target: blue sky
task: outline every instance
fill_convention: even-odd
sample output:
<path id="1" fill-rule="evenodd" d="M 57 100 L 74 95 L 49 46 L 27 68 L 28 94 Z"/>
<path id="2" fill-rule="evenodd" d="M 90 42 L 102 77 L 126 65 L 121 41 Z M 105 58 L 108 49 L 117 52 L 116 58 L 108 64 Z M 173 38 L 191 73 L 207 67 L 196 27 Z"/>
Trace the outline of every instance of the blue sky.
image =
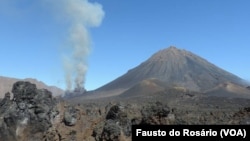
<path id="1" fill-rule="evenodd" d="M 249 56 L 250 48 L 250 1 L 246 0 L 188 0 L 117 0 L 90 0 L 90 2 L 97 2 L 102 5 L 105 15 L 101 25 L 97 27 L 89 29 L 92 41 L 91 52 L 87 60 L 89 68 L 87 72 L 85 86 L 88 91 L 99 87 L 107 83 L 120 76 L 147 59 L 154 53 L 161 49 L 168 47 L 172 45 L 182 49 L 188 50 L 206 59 L 212 63 L 244 79 L 250 80 L 250 54 Z M 23 78 L 31 77 L 42 81 L 50 85 L 55 85 L 65 89 L 64 69 L 63 71 L 61 52 L 67 44 L 66 37 L 68 33 L 67 22 L 57 14 L 55 14 L 57 9 L 53 9 L 50 5 L 30 0 L 25 0 L 21 2 L 3 0 L 0 4 L 0 76 Z"/>

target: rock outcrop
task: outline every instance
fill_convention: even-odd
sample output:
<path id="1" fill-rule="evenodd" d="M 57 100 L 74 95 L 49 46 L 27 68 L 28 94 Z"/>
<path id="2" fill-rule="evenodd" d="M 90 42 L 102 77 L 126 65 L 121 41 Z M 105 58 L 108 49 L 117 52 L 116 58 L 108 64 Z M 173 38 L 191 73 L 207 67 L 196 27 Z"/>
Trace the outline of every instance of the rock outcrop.
<path id="1" fill-rule="evenodd" d="M 140 124 L 157 125 L 159 125 L 164 124 L 162 125 L 169 123 L 167 122 L 168 120 L 168 116 L 170 112 L 170 110 L 168 106 L 166 105 L 161 104 L 163 103 L 158 102 L 151 104 L 145 106 L 147 107 L 143 107 L 141 112 L 142 114 L 142 120 Z"/>
<path id="2" fill-rule="evenodd" d="M 78 111 L 73 107 L 69 107 L 65 110 L 64 115 L 64 122 L 66 126 L 74 126 L 75 125 L 77 121 L 77 117 Z"/>
<path id="3" fill-rule="evenodd" d="M 131 135 L 131 121 L 128 117 L 127 108 L 120 104 L 116 104 L 111 107 L 107 113 L 104 122 L 103 122 L 100 123 L 101 127 L 99 126 L 97 126 L 93 133 L 93 135 L 97 141 L 118 141 L 121 139 L 121 135 L 123 134 L 129 136 Z"/>
<path id="4" fill-rule="evenodd" d="M 30 82 L 19 81 L 14 83 L 12 91 L 13 95 L 13 99 L 10 99 L 10 93 L 6 93 L 4 99 L 0 103 L 0 139 L 7 141 L 36 141 L 38 137 L 40 137 L 42 133 L 48 130 L 52 126 L 51 122 L 59 112 L 55 109 L 56 101 L 52 96 L 51 92 L 45 89 L 37 89 L 35 84 L 31 84 Z"/>
<path id="5" fill-rule="evenodd" d="M 93 132 L 93 137 L 95 137 L 96 141 L 117 141 L 126 140 L 130 139 L 132 132 L 132 125 L 135 124 L 149 124 L 147 125 L 164 124 L 169 123 L 169 115 L 170 111 L 167 105 L 165 105 L 160 102 L 155 102 L 157 103 L 150 103 L 142 107 L 141 106 L 124 104 L 119 103 L 114 105 L 109 109 L 103 122 L 100 122 L 98 126 L 97 125 Z"/>

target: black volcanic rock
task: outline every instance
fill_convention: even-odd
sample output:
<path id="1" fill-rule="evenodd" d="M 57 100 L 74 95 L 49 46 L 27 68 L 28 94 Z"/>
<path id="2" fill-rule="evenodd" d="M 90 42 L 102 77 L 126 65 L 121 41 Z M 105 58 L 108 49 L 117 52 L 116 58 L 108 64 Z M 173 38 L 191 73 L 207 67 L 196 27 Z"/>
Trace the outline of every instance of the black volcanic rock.
<path id="1" fill-rule="evenodd" d="M 142 114 L 142 119 L 141 124 L 156 125 L 165 124 L 164 121 L 165 123 L 165 118 L 167 118 L 169 113 L 170 113 L 170 110 L 168 106 L 166 105 L 164 105 L 160 102 L 155 102 L 157 103 L 147 105 L 147 107 L 143 107 L 141 112 Z"/>
<path id="2" fill-rule="evenodd" d="M 64 115 L 64 121 L 65 125 L 70 126 L 74 126 L 76 124 L 77 120 L 77 114 L 78 114 L 77 110 L 73 107 L 68 107 L 65 112 Z"/>
<path id="3" fill-rule="evenodd" d="M 119 137 L 121 134 L 120 128 L 119 125 L 118 125 L 114 122 L 110 120 L 109 120 L 105 123 L 101 136 L 101 138 L 97 140 L 110 141 L 120 141 Z"/>
<path id="4" fill-rule="evenodd" d="M 6 109 L 11 105 L 10 94 L 8 91 L 5 95 L 5 98 L 4 96 L 3 100 L 0 101 L 0 108 L 2 109 Z"/>
<path id="5" fill-rule="evenodd" d="M 130 70 L 125 74 L 111 82 L 107 84 L 96 90 L 100 92 L 106 91 L 112 93 L 112 91 L 123 90 L 123 92 L 128 89 L 142 81 L 148 79 L 157 79 L 161 81 L 170 86 L 178 86 L 186 88 L 193 91 L 202 91 L 210 89 L 216 86 L 221 83 L 226 82 L 233 82 L 237 84 L 242 84 L 242 79 L 218 67 L 204 59 L 188 51 L 179 49 L 175 47 L 169 47 L 169 48 L 161 50 L 153 55 L 147 60 L 136 67 Z"/>
<path id="6" fill-rule="evenodd" d="M 131 120 L 129 117 L 128 107 L 122 104 L 116 104 L 112 106 L 107 113 L 104 123 L 103 123 L 99 126 L 96 127 L 96 129 L 94 129 L 93 135 L 96 139 L 98 141 L 104 141 L 102 140 L 109 141 L 120 141 L 121 139 L 121 135 L 130 136 L 131 136 L 131 130 L 132 132 L 131 123 L 132 125 Z"/>
<path id="7" fill-rule="evenodd" d="M 34 84 L 29 83 L 31 82 L 26 82 L 21 81 L 14 83 L 12 91 L 13 95 L 14 95 L 13 100 L 17 102 L 16 103 L 24 102 L 28 102 L 35 97 L 36 94 L 37 96 L 36 85 Z"/>
<path id="8" fill-rule="evenodd" d="M 12 92 L 14 96 L 12 100 L 10 98 L 10 93 L 6 93 L 5 97 L 0 103 L 0 131 L 1 129 L 0 135 L 0 139 L 5 140 L 9 140 L 13 141 L 18 140 L 24 140 L 27 138 L 32 140 L 36 140 L 36 135 L 40 134 L 48 130 L 52 125 L 51 121 L 58 113 L 55 107 L 56 101 L 52 96 L 51 92 L 45 89 L 36 89 L 36 85 L 29 83 L 31 82 L 17 81 L 13 86 Z"/>

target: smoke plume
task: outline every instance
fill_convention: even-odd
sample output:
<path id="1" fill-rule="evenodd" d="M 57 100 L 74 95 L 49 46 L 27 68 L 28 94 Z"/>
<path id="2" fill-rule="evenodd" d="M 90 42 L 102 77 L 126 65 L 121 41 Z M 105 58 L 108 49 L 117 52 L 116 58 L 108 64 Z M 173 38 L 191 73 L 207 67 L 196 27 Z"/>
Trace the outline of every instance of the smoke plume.
<path id="1" fill-rule="evenodd" d="M 87 69 L 88 68 L 87 61 L 87 57 L 90 53 L 91 41 L 88 29 L 92 27 L 96 27 L 100 25 L 104 16 L 104 12 L 101 5 L 97 3 L 91 3 L 87 0 L 62 0 L 64 8 L 64 13 L 66 18 L 69 22 L 70 26 L 69 33 L 69 41 L 70 43 L 68 47 L 70 52 L 66 55 L 64 57 L 64 61 L 65 77 L 67 85 L 67 90 L 72 90 L 72 86 L 76 89 L 80 89 L 84 87 L 85 78 Z"/>

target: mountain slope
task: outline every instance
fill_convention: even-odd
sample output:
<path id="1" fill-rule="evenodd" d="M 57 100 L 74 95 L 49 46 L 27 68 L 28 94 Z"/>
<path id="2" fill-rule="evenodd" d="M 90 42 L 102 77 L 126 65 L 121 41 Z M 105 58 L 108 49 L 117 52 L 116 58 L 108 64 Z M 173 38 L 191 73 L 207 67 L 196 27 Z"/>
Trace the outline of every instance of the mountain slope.
<path id="1" fill-rule="evenodd" d="M 222 83 L 212 89 L 209 90 L 205 92 L 207 95 L 212 96 L 220 96 L 225 97 L 225 96 L 233 98 L 237 97 L 246 98 L 250 98 L 250 89 L 247 88 L 230 82 L 224 82 L 226 83 Z"/>
<path id="2" fill-rule="evenodd" d="M 0 98 L 3 98 L 5 93 L 7 92 L 11 92 L 13 84 L 18 81 L 22 79 L 20 79 L 7 77 L 0 76 Z M 52 92 L 53 96 L 58 96 L 64 93 L 65 92 L 61 89 L 57 87 L 53 86 L 48 86 L 42 82 L 35 79 L 27 78 L 28 79 L 23 79 L 24 81 L 28 81 L 32 83 L 36 84 L 37 88 L 40 89 L 44 88 L 47 89 Z"/>
<path id="3" fill-rule="evenodd" d="M 226 82 L 232 82 L 239 85 L 243 84 L 243 80 L 240 78 L 218 67 L 204 59 L 188 51 L 179 49 L 175 47 L 169 47 L 169 48 L 161 50 L 153 55 L 147 60 L 138 66 L 130 70 L 125 74 L 111 82 L 107 84 L 96 90 L 96 92 L 100 92 L 104 94 L 107 93 L 111 94 L 112 92 L 116 92 L 116 94 L 123 92 L 138 83 L 146 79 L 154 78 L 159 80 L 165 83 L 170 86 L 178 86 L 183 87 L 189 89 L 193 91 L 204 91 L 215 87 L 221 83 Z"/>
<path id="4" fill-rule="evenodd" d="M 142 95 L 146 95 L 153 94 L 157 92 L 163 91 L 166 87 L 167 88 L 166 84 L 162 82 L 157 79 L 147 79 L 145 80 L 144 80 L 135 85 L 121 94 L 120 97 L 125 97 L 123 98 L 129 97 L 133 97 Z"/>

